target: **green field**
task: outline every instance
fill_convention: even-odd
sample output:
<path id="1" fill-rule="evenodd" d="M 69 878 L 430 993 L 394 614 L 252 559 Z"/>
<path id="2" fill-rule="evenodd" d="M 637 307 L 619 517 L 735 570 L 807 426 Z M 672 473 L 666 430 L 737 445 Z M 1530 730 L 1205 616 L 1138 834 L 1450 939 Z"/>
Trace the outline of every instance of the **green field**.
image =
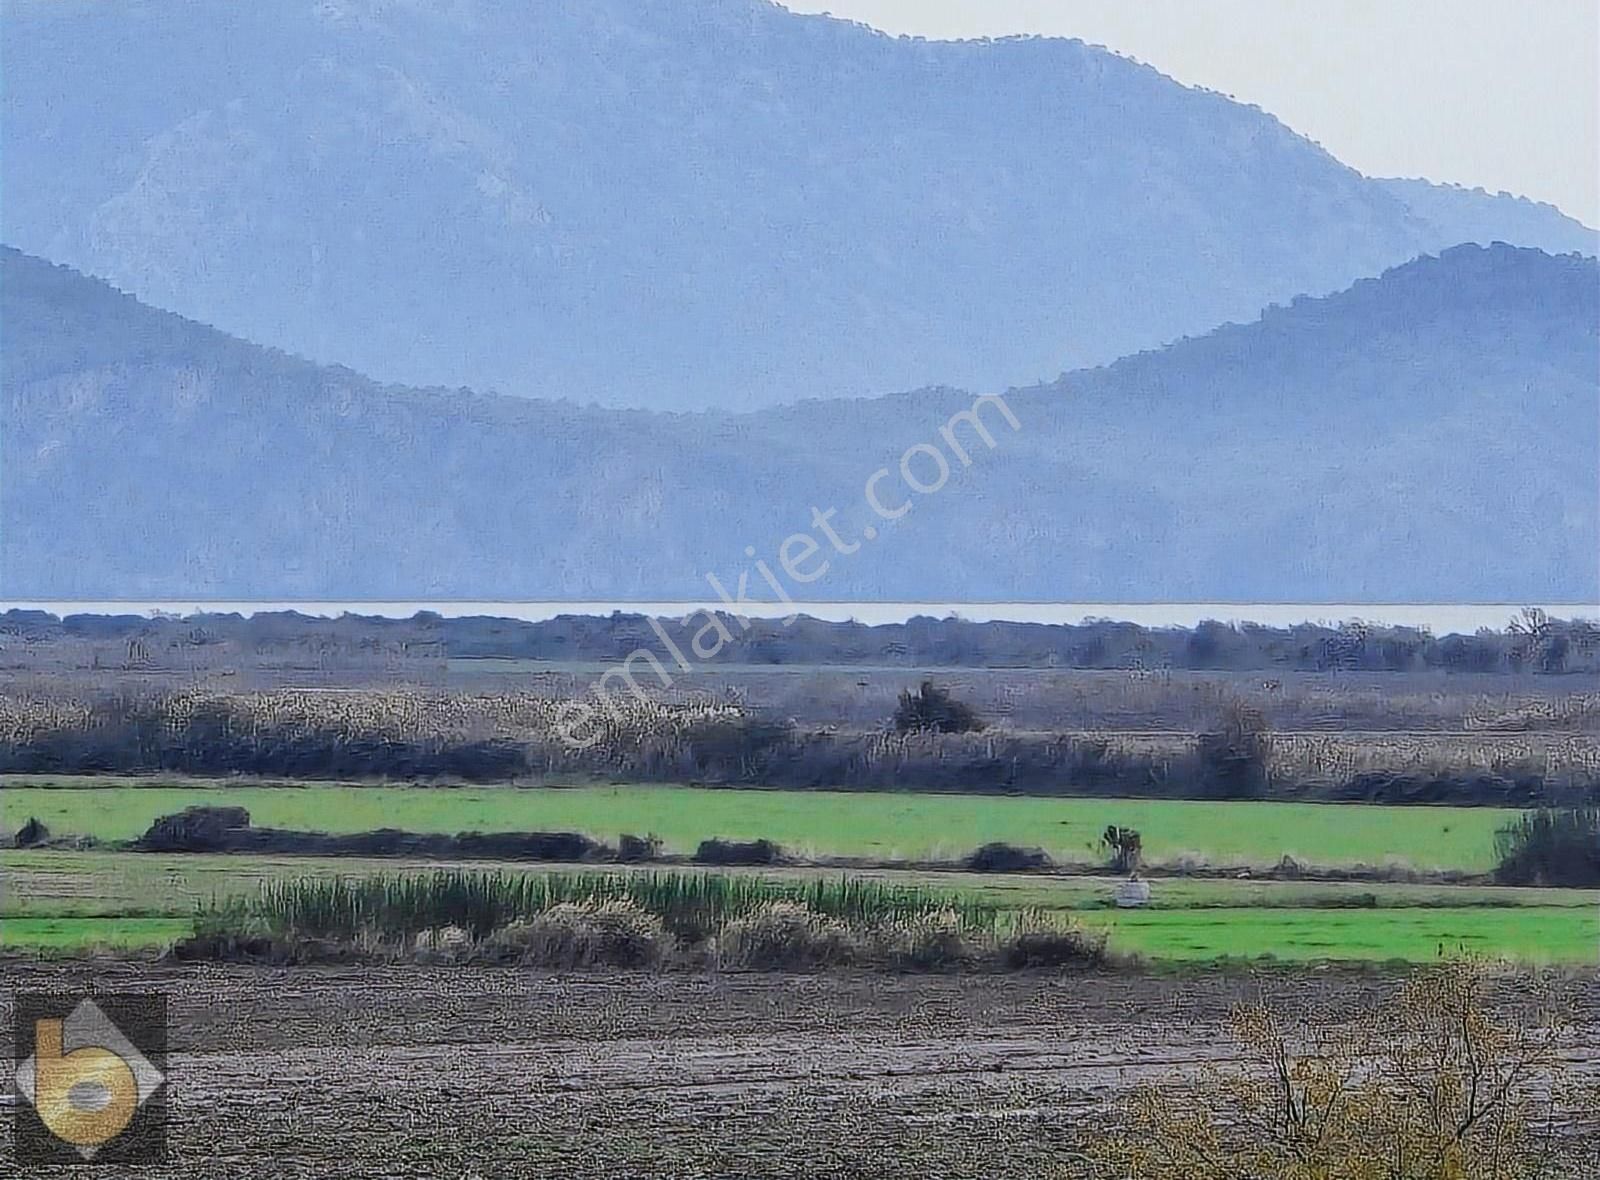
<path id="1" fill-rule="evenodd" d="M 100 948 L 126 950 L 167 946 L 191 932 L 192 920 L 185 918 L 116 917 L 7 917 L 0 921 L 0 948 L 41 951 L 84 952 Z"/>
<path id="2" fill-rule="evenodd" d="M 1223 909 L 1117 912 L 1085 916 L 1089 923 L 1108 929 L 1112 948 L 1161 960 L 1210 960 L 1222 957 L 1249 959 L 1268 957 L 1284 961 L 1348 960 L 1428 962 L 1440 958 L 1470 955 L 1543 963 L 1592 964 L 1600 960 L 1600 911 L 1593 902 L 1583 907 L 1408 909 Z"/>
<path id="3" fill-rule="evenodd" d="M 1304 864 L 1328 866 L 1363 864 L 1482 872 L 1494 867 L 1493 832 L 1516 813 L 1491 809 L 1282 803 L 1243 803 L 706 789 L 658 786 L 494 788 L 338 786 L 160 785 L 161 780 L 64 779 L 42 788 L 34 779 L 9 781 L 0 791 L 0 815 L 8 831 L 36 815 L 57 835 L 86 835 L 111 840 L 135 839 L 154 818 L 192 805 L 225 803 L 247 807 L 256 825 L 347 833 L 391 826 L 422 832 L 572 830 L 613 841 L 620 832 L 655 833 L 670 851 L 691 852 L 704 837 L 771 838 L 795 853 L 891 859 L 954 859 L 991 840 L 1043 848 L 1062 862 L 1099 860 L 1094 844 L 1107 823 L 1136 827 L 1143 835 L 1146 860 L 1157 864 L 1188 858 L 1218 866 L 1270 866 L 1287 854 Z"/>
<path id="4" fill-rule="evenodd" d="M 186 915 L 199 904 L 257 891 L 263 882 L 310 875 L 353 877 L 434 872 L 439 862 L 382 858 L 215 855 L 17 850 L 0 851 L 0 871 L 6 888 L 0 895 L 0 916 Z M 1154 881 L 1152 910 L 1251 909 L 1446 909 L 1469 908 L 1521 909 L 1580 908 L 1600 903 L 1600 895 L 1580 890 L 1439 885 L 1255 881 L 1171 878 Z M 988 875 L 906 870 L 852 870 L 850 875 L 955 890 L 1009 909 L 1091 911 L 1109 908 L 1115 879 L 1089 876 Z M 839 876 L 839 870 L 794 868 L 762 871 L 765 876 Z M 527 873 L 541 870 L 527 863 L 472 862 L 475 868 Z M 596 871 L 627 871 L 625 866 L 605 865 Z"/>
<path id="5" fill-rule="evenodd" d="M 419 831 L 576 830 L 610 841 L 623 832 L 657 834 L 670 852 L 689 852 L 707 836 L 774 839 L 792 852 L 896 860 L 954 860 L 989 840 L 1044 847 L 1059 861 L 1098 862 L 1094 841 L 1109 822 L 1141 829 L 1147 861 L 1270 866 L 1287 853 L 1306 865 L 1400 865 L 1484 872 L 1493 866 L 1493 832 L 1514 813 L 1484 809 L 727 790 L 659 786 L 487 788 L 232 784 L 181 779 L 9 779 L 0 792 L 4 829 L 14 830 L 35 815 L 56 834 L 132 840 L 158 816 L 203 803 L 244 805 L 257 825 L 342 832 L 394 827 Z M 1113 948 L 1159 960 L 1232 958 L 1422 960 L 1464 951 L 1536 961 L 1591 963 L 1600 958 L 1600 893 L 1465 886 L 1172 878 L 1156 880 L 1152 907 L 1137 912 L 1112 909 L 1110 880 L 1089 877 L 997 876 L 882 870 L 870 874 L 945 888 L 1016 910 L 1069 911 L 1110 932 Z M 197 905 L 258 890 L 263 881 L 303 875 L 355 875 L 432 871 L 436 864 L 382 860 L 139 854 L 113 851 L 1 852 L 0 945 L 33 949 L 164 945 L 183 933 Z"/>
<path id="6" fill-rule="evenodd" d="M 952 873 L 883 871 L 859 875 L 950 891 L 1013 911 L 1031 909 L 1065 912 L 1109 932 L 1113 949 L 1157 960 L 1186 961 L 1219 959 L 1426 961 L 1463 951 L 1539 962 L 1594 963 L 1600 956 L 1600 896 L 1591 891 L 1460 886 L 1171 879 L 1155 881 L 1152 908 L 1138 912 L 1110 908 L 1113 879 L 1085 877 L 985 876 Z M 355 877 L 436 871 L 437 863 L 343 858 L 170 855 L 103 852 L 9 851 L 0 854 L 6 890 L 0 902 L 0 946 L 59 951 L 95 946 L 160 947 L 187 932 L 189 918 L 201 903 L 255 893 L 265 881 L 307 876 Z M 788 869 L 767 876 L 837 875 L 826 870 Z M 476 867 L 538 872 L 525 864 Z"/>

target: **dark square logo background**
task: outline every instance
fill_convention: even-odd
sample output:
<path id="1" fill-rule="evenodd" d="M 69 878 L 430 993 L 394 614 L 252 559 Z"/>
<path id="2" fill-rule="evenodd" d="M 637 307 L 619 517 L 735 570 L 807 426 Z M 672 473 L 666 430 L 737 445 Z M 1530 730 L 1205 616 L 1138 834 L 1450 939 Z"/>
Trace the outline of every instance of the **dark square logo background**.
<path id="1" fill-rule="evenodd" d="M 14 998 L 14 1066 L 19 1066 L 35 1053 L 36 1020 L 67 1018 L 82 1001 L 91 1001 L 164 1076 L 167 1071 L 167 996 L 155 993 L 61 993 L 17 992 Z M 164 1081 L 150 1098 L 137 1109 L 128 1127 L 86 1160 L 74 1146 L 56 1137 L 44 1124 L 32 1105 L 13 1082 L 13 1143 L 18 1163 L 84 1165 L 158 1163 L 167 1160 L 167 1085 Z"/>

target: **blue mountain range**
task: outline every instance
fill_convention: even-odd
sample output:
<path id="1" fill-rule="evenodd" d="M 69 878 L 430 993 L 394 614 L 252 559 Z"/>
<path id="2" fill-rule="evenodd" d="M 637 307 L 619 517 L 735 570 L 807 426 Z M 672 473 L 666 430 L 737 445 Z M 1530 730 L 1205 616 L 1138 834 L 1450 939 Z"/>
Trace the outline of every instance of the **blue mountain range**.
<path id="1" fill-rule="evenodd" d="M 8 0 L 0 20 L 5 62 L 0 238 L 13 246 L 103 277 L 148 302 L 254 342 L 391 381 L 651 409 L 750 409 L 818 397 L 882 395 L 941 383 L 985 392 L 1032 382 L 1256 317 L 1270 303 L 1333 292 L 1420 255 L 1471 241 L 1594 254 L 1597 235 L 1545 205 L 1420 182 L 1367 179 L 1267 114 L 1078 41 L 1032 38 L 946 43 L 892 37 L 834 18 L 797 15 L 764 0 L 289 0 L 244 4 L 231 0 Z"/>
<path id="2" fill-rule="evenodd" d="M 1003 395 L 1004 408 L 948 386 L 874 399 L 814 400 L 747 413 L 641 411 L 446 389 L 397 387 L 264 348 L 146 305 L 100 281 L 10 249 L 0 252 L 0 596 L 12 599 L 716 599 L 708 573 L 732 594 L 773 600 L 759 561 L 795 599 L 951 601 L 1593 602 L 1599 598 L 1595 541 L 1600 528 L 1600 272 L 1594 259 L 1504 246 L 1462 246 L 1397 267 L 1330 297 L 1292 300 L 1246 322 Z M 809 582 L 787 576 L 784 553 Z"/>

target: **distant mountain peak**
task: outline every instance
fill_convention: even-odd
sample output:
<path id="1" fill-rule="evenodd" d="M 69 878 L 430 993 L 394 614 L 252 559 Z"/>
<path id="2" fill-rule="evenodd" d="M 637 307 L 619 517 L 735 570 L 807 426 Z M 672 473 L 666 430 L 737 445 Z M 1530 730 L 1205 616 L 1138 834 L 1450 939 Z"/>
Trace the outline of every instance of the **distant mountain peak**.
<path id="1" fill-rule="evenodd" d="M 954 43 L 890 37 L 853 23 L 792 13 L 762 0 L 479 0 L 246 4 L 196 0 L 183 5 L 14 3 L 4 6 L 4 241 L 105 277 L 146 300 L 242 337 L 395 381 L 659 408 L 749 408 L 811 397 L 883 393 L 941 382 L 984 389 L 1023 384 L 1255 316 L 1266 304 L 1339 289 L 1424 251 L 1495 237 L 1563 251 L 1593 240 L 1548 209 L 1405 181 L 1369 181 L 1266 114 L 1081 41 L 1036 38 Z"/>

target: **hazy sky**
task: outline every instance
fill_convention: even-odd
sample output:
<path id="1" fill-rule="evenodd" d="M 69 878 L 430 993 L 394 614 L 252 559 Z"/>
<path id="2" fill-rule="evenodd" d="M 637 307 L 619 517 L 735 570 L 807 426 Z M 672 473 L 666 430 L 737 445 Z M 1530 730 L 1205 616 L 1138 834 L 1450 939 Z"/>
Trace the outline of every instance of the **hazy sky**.
<path id="1" fill-rule="evenodd" d="M 1550 202 L 1593 226 L 1600 226 L 1600 0 L 821 0 L 784 0 L 795 11 L 830 12 L 892 32 L 946 38 L 1032 33 L 1079 37 L 1148 63 L 1184 83 L 1206 86 L 1262 107 L 1361 171 L 1375 176 L 1414 176 L 1512 192 Z"/>

